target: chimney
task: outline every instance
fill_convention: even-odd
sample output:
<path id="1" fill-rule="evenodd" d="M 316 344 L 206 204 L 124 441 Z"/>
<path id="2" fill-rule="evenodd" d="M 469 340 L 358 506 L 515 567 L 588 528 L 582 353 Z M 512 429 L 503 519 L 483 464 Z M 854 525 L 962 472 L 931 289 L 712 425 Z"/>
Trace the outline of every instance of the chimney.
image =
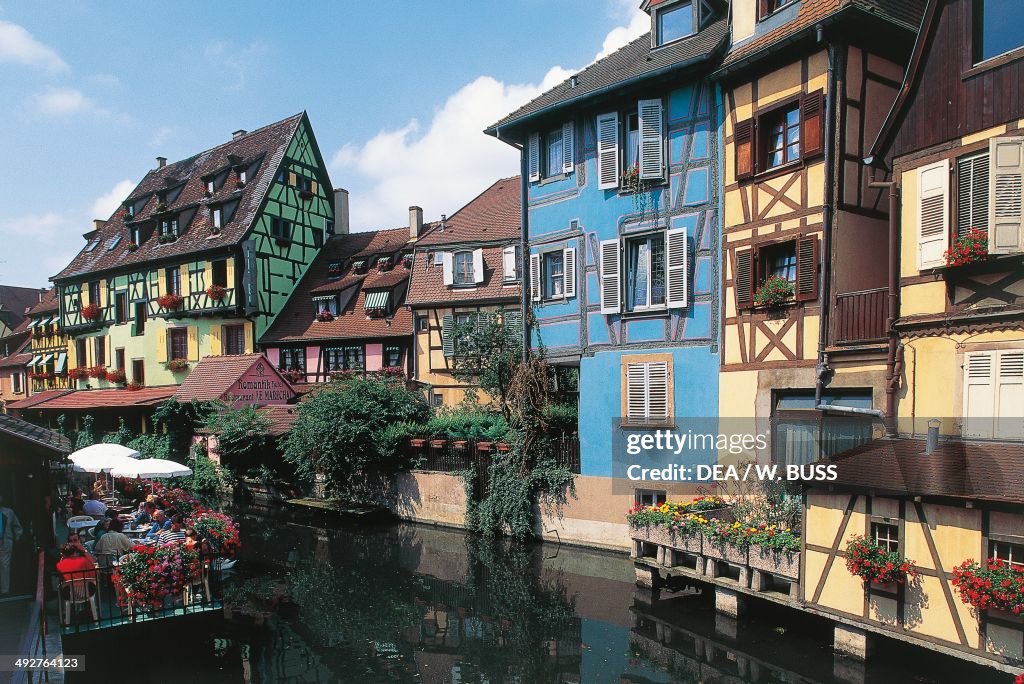
<path id="1" fill-rule="evenodd" d="M 240 129 L 232 132 L 232 140 L 236 140 L 248 133 L 245 129 Z"/>
<path id="2" fill-rule="evenodd" d="M 107 220 L 93 219 L 93 231 L 99 231 L 107 225 Z"/>
<path id="3" fill-rule="evenodd" d="M 423 227 L 423 211 L 421 207 L 417 206 L 409 206 L 409 224 L 410 240 L 416 240 L 421 235 Z"/>
<path id="4" fill-rule="evenodd" d="M 167 166 L 167 157 L 156 157 L 156 168 L 161 169 Z"/>
<path id="5" fill-rule="evenodd" d="M 439 232 L 444 232 L 447 226 L 446 225 L 447 217 L 446 213 L 441 215 L 440 223 Z"/>
<path id="6" fill-rule="evenodd" d="M 333 192 L 334 194 L 334 234 L 340 235 L 350 233 L 349 197 L 349 192 L 343 188 L 335 188 Z"/>
<path id="7" fill-rule="evenodd" d="M 941 421 L 937 419 L 932 419 L 928 421 L 928 427 L 925 450 L 925 455 L 931 455 L 937 449 L 939 441 L 939 434 L 941 423 Z"/>

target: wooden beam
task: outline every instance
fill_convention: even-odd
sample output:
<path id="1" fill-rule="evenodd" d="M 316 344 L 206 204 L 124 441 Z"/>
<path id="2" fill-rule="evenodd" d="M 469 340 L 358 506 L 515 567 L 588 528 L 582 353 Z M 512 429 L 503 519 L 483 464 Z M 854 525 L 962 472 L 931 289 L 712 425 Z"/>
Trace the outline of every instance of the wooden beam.
<path id="1" fill-rule="evenodd" d="M 922 503 L 914 501 L 914 506 L 940 583 L 961 644 L 967 646 L 967 639 L 960 615 L 955 604 L 946 574 L 942 566 L 940 557 L 929 527 Z"/>
<path id="2" fill-rule="evenodd" d="M 812 603 L 818 603 L 827 578 L 829 574 L 836 555 L 849 523 L 858 495 L 852 494 L 844 512 L 844 515 L 829 552 L 825 565 L 819 578 L 812 599 Z M 805 520 L 804 524 L 806 529 L 807 522 Z"/>

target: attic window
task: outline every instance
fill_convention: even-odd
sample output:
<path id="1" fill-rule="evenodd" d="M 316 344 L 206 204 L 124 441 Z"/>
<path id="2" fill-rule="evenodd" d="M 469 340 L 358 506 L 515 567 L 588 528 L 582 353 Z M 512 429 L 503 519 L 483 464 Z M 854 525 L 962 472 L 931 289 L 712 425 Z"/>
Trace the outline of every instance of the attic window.
<path id="1" fill-rule="evenodd" d="M 327 275 L 328 279 L 332 280 L 340 278 L 342 273 L 342 263 L 339 261 L 333 261 L 328 264 Z"/>
<path id="2" fill-rule="evenodd" d="M 92 252 L 98 245 L 101 240 L 97 239 L 89 242 L 85 248 L 85 252 Z"/>
<path id="3" fill-rule="evenodd" d="M 379 268 L 383 268 L 389 265 L 391 260 L 389 256 L 385 256 L 377 258 L 376 265 Z"/>
<path id="4" fill-rule="evenodd" d="M 222 207 L 218 206 L 211 209 L 211 221 L 213 229 L 218 229 L 222 228 L 223 224 L 223 211 Z"/>
<path id="5" fill-rule="evenodd" d="M 364 303 L 364 309 L 368 312 L 387 314 L 388 309 L 390 290 L 378 290 L 368 292 L 367 291 Z"/>
<path id="6" fill-rule="evenodd" d="M 238 182 L 243 183 L 247 182 L 247 171 L 244 167 L 238 170 Z"/>
<path id="7" fill-rule="evenodd" d="M 689 1 L 674 4 L 656 12 L 656 29 L 657 45 L 663 45 L 694 34 L 696 25 L 695 16 L 696 12 L 693 3 Z"/>
<path id="8" fill-rule="evenodd" d="M 128 217 L 134 217 L 136 212 L 134 203 L 131 203 L 125 206 L 125 212 Z"/>
<path id="9" fill-rule="evenodd" d="M 141 243 L 141 227 L 137 225 L 130 226 L 129 233 L 130 243 L 138 247 Z"/>
<path id="10" fill-rule="evenodd" d="M 366 268 L 367 264 L 366 259 L 361 259 L 353 261 L 352 266 L 353 270 L 357 271 Z"/>
<path id="11" fill-rule="evenodd" d="M 205 192 L 212 195 L 215 190 L 215 177 L 210 177 L 205 180 Z"/>
<path id="12" fill-rule="evenodd" d="M 432 256 L 432 262 L 434 266 L 443 266 L 444 258 L 444 252 L 434 252 Z"/>
<path id="13" fill-rule="evenodd" d="M 107 251 L 111 251 L 115 249 L 122 240 L 122 235 L 118 234 L 111 238 L 108 242 Z"/>

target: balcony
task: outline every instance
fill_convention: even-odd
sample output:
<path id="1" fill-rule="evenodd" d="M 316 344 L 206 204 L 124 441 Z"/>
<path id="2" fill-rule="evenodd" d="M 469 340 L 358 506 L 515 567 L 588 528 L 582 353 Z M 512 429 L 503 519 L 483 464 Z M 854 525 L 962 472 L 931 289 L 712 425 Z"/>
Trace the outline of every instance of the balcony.
<path id="1" fill-rule="evenodd" d="M 886 341 L 886 302 L 888 290 L 884 287 L 837 295 L 833 321 L 833 344 L 838 345 L 848 345 L 876 343 Z"/>

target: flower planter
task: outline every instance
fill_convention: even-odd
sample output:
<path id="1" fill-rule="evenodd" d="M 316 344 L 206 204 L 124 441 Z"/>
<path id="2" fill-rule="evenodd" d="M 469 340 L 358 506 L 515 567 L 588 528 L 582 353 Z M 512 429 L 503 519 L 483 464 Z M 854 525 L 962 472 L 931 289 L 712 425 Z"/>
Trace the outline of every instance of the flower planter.
<path id="1" fill-rule="evenodd" d="M 468 447 L 468 440 L 456 440 L 452 443 L 456 449 L 463 450 Z"/>
<path id="2" fill-rule="evenodd" d="M 1010 623 L 1020 625 L 1024 624 L 1024 614 L 1015 614 L 1009 611 L 996 608 L 989 608 L 984 610 L 984 615 L 987 620 L 994 620 L 1006 623 Z"/>
<path id="3" fill-rule="evenodd" d="M 895 594 L 898 589 L 898 583 L 894 582 L 880 582 L 873 580 L 869 584 L 869 585 L 872 592 Z"/>
<path id="4" fill-rule="evenodd" d="M 476 445 L 478 451 L 483 452 L 489 452 L 492 447 L 492 443 L 488 441 L 479 441 Z"/>
<path id="5" fill-rule="evenodd" d="M 733 510 L 731 506 L 722 506 L 724 507 L 714 509 L 693 511 L 697 514 L 709 520 L 714 519 L 718 519 L 727 522 L 733 522 L 735 518 Z"/>
<path id="6" fill-rule="evenodd" d="M 791 552 L 771 550 L 752 546 L 748 550 L 748 563 L 750 567 L 782 577 L 794 580 L 799 579 L 800 557 L 800 552 Z"/>
<path id="7" fill-rule="evenodd" d="M 498 452 L 506 453 L 510 450 L 510 446 L 507 443 L 503 442 L 498 442 L 496 446 Z"/>
<path id="8" fill-rule="evenodd" d="M 419 449 L 422 448 L 426 445 L 427 441 L 426 439 L 418 438 L 411 438 L 410 441 L 410 447 Z"/>
<path id="9" fill-rule="evenodd" d="M 436 439 L 430 441 L 430 447 L 438 449 L 445 448 L 447 445 L 447 440 L 443 439 Z"/>
<path id="10" fill-rule="evenodd" d="M 726 543 L 719 543 L 709 540 L 705 540 L 702 549 L 702 554 L 708 557 L 721 560 L 738 565 L 748 565 L 748 549 L 730 544 Z"/>
<path id="11" fill-rule="evenodd" d="M 694 553 L 702 553 L 703 536 L 698 533 L 686 533 L 659 525 L 650 526 L 630 526 L 630 533 L 632 538 L 638 540 L 661 546 L 669 547 L 676 550 Z"/>

